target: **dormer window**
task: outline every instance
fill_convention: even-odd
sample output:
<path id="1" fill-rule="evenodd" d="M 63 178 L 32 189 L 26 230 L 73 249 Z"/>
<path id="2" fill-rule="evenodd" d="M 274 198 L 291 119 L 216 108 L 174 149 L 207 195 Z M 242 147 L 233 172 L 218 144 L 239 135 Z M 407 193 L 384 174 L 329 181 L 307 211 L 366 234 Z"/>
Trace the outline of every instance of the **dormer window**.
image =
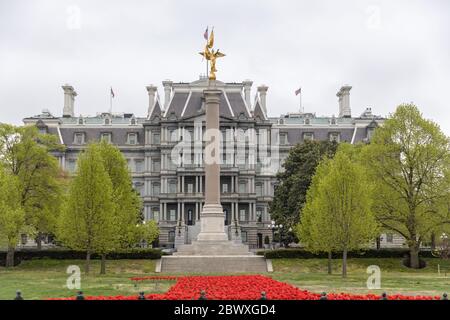
<path id="1" fill-rule="evenodd" d="M 332 125 L 336 125 L 337 121 L 336 123 L 336 118 L 333 116 L 330 120 L 330 124 Z"/>
<path id="2" fill-rule="evenodd" d="M 81 116 L 78 120 L 78 125 L 84 125 L 84 120 Z"/>
<path id="3" fill-rule="evenodd" d="M 74 144 L 77 145 L 81 145 L 85 144 L 85 133 L 79 133 L 79 132 L 74 134 Z"/>
<path id="4" fill-rule="evenodd" d="M 109 118 L 105 118 L 104 121 L 105 126 L 106 125 L 110 125 L 111 123 L 111 119 Z"/>
<path id="5" fill-rule="evenodd" d="M 310 119 L 309 118 L 305 118 L 305 122 L 304 120 L 305 125 L 310 125 Z"/>
<path id="6" fill-rule="evenodd" d="M 280 133 L 280 145 L 287 145 L 288 143 L 288 138 L 287 133 Z"/>
<path id="7" fill-rule="evenodd" d="M 329 141 L 332 142 L 334 141 L 338 143 L 340 142 L 340 133 L 338 132 L 332 132 L 330 133 L 329 134 Z"/>
<path id="8" fill-rule="evenodd" d="M 138 133 L 128 133 L 127 138 L 127 144 L 132 145 L 136 145 L 138 143 L 137 134 Z"/>
<path id="9" fill-rule="evenodd" d="M 305 132 L 304 134 L 303 132 L 303 140 L 306 141 L 310 141 L 314 140 L 314 134 L 309 132 Z"/>
<path id="10" fill-rule="evenodd" d="M 112 134 L 108 132 L 103 132 L 105 133 L 101 133 L 101 141 L 106 141 L 107 143 L 111 143 L 112 139 L 110 138 L 112 138 Z"/>
<path id="11" fill-rule="evenodd" d="M 136 119 L 135 118 L 131 118 L 130 123 L 132 125 L 136 125 L 137 123 Z"/>

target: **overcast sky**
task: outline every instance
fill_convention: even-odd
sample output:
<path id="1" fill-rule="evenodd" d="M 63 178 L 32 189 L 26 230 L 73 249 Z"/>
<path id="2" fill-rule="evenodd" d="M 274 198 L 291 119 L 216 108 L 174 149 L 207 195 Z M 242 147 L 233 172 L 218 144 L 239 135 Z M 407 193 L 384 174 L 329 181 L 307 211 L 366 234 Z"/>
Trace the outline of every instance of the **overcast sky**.
<path id="1" fill-rule="evenodd" d="M 109 86 L 115 90 L 114 111 L 132 112 L 145 117 L 147 108 L 146 84 L 159 85 L 159 94 L 163 97 L 161 81 L 165 79 L 187 82 L 197 80 L 200 74 L 205 72 L 205 65 L 199 53 L 204 45 L 203 33 L 207 25 L 215 27 L 216 44 L 227 56 L 217 62 L 218 79 L 227 82 L 239 82 L 245 79 L 252 79 L 255 85 L 268 84 L 268 113 L 273 116 L 298 110 L 300 101 L 293 92 L 302 86 L 304 111 L 314 112 L 318 115 L 338 114 L 337 90 L 344 84 L 352 84 L 351 105 L 353 114 L 358 115 L 369 105 L 377 115 L 389 115 L 399 103 L 412 102 L 418 105 L 426 117 L 438 122 L 446 134 L 450 136 L 450 114 L 448 100 L 450 89 L 450 0 L 362 0 L 294 1 L 270 0 L 178 1 L 48 0 L 0 0 L 0 122 L 20 124 L 23 117 L 39 114 L 44 107 L 61 116 L 63 105 L 62 83 L 72 84 L 78 93 L 75 106 L 75 114 L 90 115 L 109 109 Z"/>

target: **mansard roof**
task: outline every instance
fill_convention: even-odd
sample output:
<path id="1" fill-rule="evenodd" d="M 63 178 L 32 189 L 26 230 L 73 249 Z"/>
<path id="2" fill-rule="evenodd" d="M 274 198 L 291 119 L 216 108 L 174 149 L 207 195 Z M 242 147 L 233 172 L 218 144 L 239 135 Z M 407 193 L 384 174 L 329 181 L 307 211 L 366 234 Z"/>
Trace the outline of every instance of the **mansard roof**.
<path id="1" fill-rule="evenodd" d="M 112 127 L 108 126 L 100 127 L 88 127 L 84 126 L 76 127 L 63 127 L 65 126 L 59 128 L 61 135 L 63 144 L 67 146 L 74 146 L 74 137 L 75 133 L 85 133 L 85 142 L 99 141 L 102 133 L 111 133 L 111 142 L 114 144 L 123 146 L 127 145 L 127 141 L 128 133 L 138 133 L 138 142 L 136 146 L 144 146 L 144 129 L 141 127 L 131 127 L 127 128 L 119 127 Z"/>

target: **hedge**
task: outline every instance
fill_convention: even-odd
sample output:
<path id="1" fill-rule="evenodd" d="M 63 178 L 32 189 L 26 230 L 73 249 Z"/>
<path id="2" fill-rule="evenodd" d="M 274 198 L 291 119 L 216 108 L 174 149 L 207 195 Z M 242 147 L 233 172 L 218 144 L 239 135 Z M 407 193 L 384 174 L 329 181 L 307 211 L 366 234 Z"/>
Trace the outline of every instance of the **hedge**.
<path id="1" fill-rule="evenodd" d="M 303 249 L 277 249 L 275 250 L 266 250 L 257 252 L 258 255 L 264 255 L 268 259 L 302 259 L 325 258 L 329 257 L 327 253 L 312 253 L 307 251 Z M 409 249 L 368 249 L 364 251 L 352 251 L 348 252 L 348 258 L 404 258 L 405 256 L 409 256 Z M 420 257 L 425 258 L 434 258 L 430 251 L 420 251 Z M 333 253 L 332 257 L 338 259 L 342 257 L 342 253 Z"/>
<path id="2" fill-rule="evenodd" d="M 62 249 L 47 249 L 43 250 L 29 249 L 24 249 L 22 250 L 17 250 L 14 256 L 15 260 L 14 264 L 17 265 L 22 261 L 26 260 L 41 259 L 70 260 L 81 260 L 86 258 L 86 252 Z M 150 249 L 134 249 L 127 251 L 110 252 L 107 256 L 107 260 L 136 259 L 160 259 L 162 254 L 161 250 L 148 248 Z M 6 251 L 0 251 L 0 266 L 4 266 L 6 258 Z M 92 254 L 90 259 L 100 259 L 100 255 L 96 254 Z"/>

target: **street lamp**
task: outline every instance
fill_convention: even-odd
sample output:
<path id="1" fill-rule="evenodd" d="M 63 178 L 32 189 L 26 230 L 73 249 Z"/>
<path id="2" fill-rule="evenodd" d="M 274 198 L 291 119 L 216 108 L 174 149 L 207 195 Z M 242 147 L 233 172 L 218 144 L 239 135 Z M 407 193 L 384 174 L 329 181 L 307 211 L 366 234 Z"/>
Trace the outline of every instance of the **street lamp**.
<path id="1" fill-rule="evenodd" d="M 276 222 L 272 220 L 270 225 L 269 223 L 267 227 L 272 230 L 272 241 L 274 244 L 274 238 L 275 230 L 278 229 L 279 229 L 280 236 L 279 243 L 281 248 L 281 228 L 284 226 L 281 224 L 278 225 L 274 223 Z"/>

